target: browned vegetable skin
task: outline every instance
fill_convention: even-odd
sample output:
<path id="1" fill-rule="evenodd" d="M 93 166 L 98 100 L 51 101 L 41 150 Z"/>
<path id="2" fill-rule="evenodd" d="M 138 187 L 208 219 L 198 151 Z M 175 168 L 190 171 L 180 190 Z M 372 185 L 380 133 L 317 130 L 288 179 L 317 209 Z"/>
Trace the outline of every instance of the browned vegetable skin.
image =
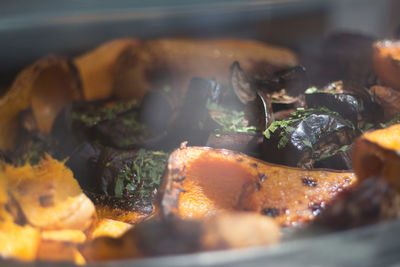
<path id="1" fill-rule="evenodd" d="M 115 79 L 115 66 L 120 55 L 132 47 L 139 44 L 139 40 L 127 38 L 128 39 L 119 39 L 108 42 L 101 45 L 95 49 L 75 58 L 74 61 L 78 69 L 81 76 L 84 95 L 86 100 L 90 100 L 105 99 L 111 96 L 113 92 Z"/>
<path id="2" fill-rule="evenodd" d="M 399 113 L 400 113 L 400 91 L 398 91 L 389 87 L 386 87 L 377 85 L 372 87 L 369 90 L 371 93 L 377 100 L 381 105 L 383 109 L 384 115 L 385 120 L 388 121 L 392 119 Z"/>
<path id="3" fill-rule="evenodd" d="M 101 237 L 82 245 L 81 251 L 85 258 L 89 262 L 94 262 L 108 260 L 146 257 L 173 254 L 190 253 L 200 251 L 270 245 L 278 242 L 280 238 L 280 230 L 278 225 L 270 218 L 254 213 L 227 213 L 211 216 L 205 220 L 184 220 L 176 218 L 156 221 L 158 220 L 147 221 L 136 226 L 127 232 L 120 238 Z"/>
<path id="4" fill-rule="evenodd" d="M 167 170 L 163 179 L 163 184 L 160 190 L 160 206 L 164 216 L 175 215 L 182 218 L 200 218 L 221 211 L 231 210 L 246 211 L 254 211 L 274 218 L 276 222 L 285 226 L 301 224 L 311 220 L 341 191 L 353 185 L 357 180 L 353 172 L 344 172 L 324 170 L 306 170 L 276 165 L 261 161 L 240 153 L 227 150 L 221 150 L 202 147 L 188 147 L 184 146 L 173 152 L 169 157 Z"/>
<path id="5" fill-rule="evenodd" d="M 397 124 L 390 127 L 365 133 L 354 142 L 353 149 L 352 162 L 355 173 L 361 181 L 373 176 L 380 175 L 399 190 L 400 190 L 400 157 L 399 153 L 400 149 L 400 124 Z"/>
<path id="6" fill-rule="evenodd" d="M 373 48 L 373 58 L 372 56 L 373 63 L 373 67 L 375 72 L 379 78 L 384 84 L 393 88 L 400 91 L 400 41 L 383 40 L 374 43 Z"/>
<path id="7" fill-rule="evenodd" d="M 47 56 L 37 61 L 19 73 L 7 93 L 0 100 L 0 149 L 4 150 L 9 149 L 13 149 L 16 135 L 18 128 L 18 122 L 17 117 L 20 112 L 31 107 L 39 130 L 44 133 L 48 133 L 57 114 L 68 101 L 81 98 L 79 79 L 75 69 L 66 59 L 53 56 Z"/>
<path id="8" fill-rule="evenodd" d="M 150 89 L 161 89 L 167 84 L 179 93 L 184 91 L 193 77 L 202 77 L 206 79 L 214 78 L 219 82 L 228 83 L 229 68 L 233 61 L 238 61 L 249 74 L 261 74 L 256 66 L 271 65 L 278 69 L 297 65 L 297 57 L 289 50 L 254 41 L 222 39 L 210 40 L 172 39 L 161 39 L 144 42 L 140 46 L 135 46 L 121 54 L 116 66 L 115 93 L 120 98 L 134 98 L 141 99 L 146 91 Z"/>

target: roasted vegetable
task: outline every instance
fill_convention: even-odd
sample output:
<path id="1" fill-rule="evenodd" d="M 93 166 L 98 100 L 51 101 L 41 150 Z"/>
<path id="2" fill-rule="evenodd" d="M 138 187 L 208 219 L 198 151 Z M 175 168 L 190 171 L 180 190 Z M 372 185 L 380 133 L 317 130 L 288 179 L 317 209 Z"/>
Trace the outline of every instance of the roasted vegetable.
<path id="1" fill-rule="evenodd" d="M 396 219 L 400 217 L 400 193 L 392 186 L 380 177 L 371 177 L 362 182 L 352 190 L 342 193 L 329 205 L 325 209 L 312 225 L 317 225 L 339 230 L 349 229 L 385 221 Z"/>
<path id="2" fill-rule="evenodd" d="M 393 89 L 389 87 L 385 87 L 376 85 L 376 86 L 371 87 L 369 90 L 374 97 L 381 105 L 383 110 L 385 122 L 394 119 L 399 113 L 400 115 L 400 92 Z"/>
<path id="3" fill-rule="evenodd" d="M 37 61 L 22 71 L 16 78 L 8 92 L 0 100 L 0 128 L 2 129 L 0 135 L 0 149 L 13 149 L 18 130 L 18 122 L 17 118 L 20 112 L 31 107 L 38 129 L 44 133 L 48 133 L 57 114 L 69 100 L 80 99 L 81 95 L 78 76 L 71 64 L 67 60 L 53 56 L 49 56 Z"/>
<path id="4" fill-rule="evenodd" d="M 382 120 L 383 114 L 383 109 L 377 102 L 371 93 L 367 89 L 341 81 L 337 81 L 328 85 L 320 91 L 316 87 L 307 89 L 305 98 L 308 107 L 315 108 L 325 107 L 340 114 L 344 118 L 351 121 L 353 125 L 361 129 L 365 127 L 366 124 L 376 124 L 377 122 Z"/>
<path id="5" fill-rule="evenodd" d="M 398 41 L 383 40 L 375 42 L 373 46 L 373 58 L 372 56 L 374 70 L 377 75 L 382 82 L 386 85 L 391 87 L 397 90 L 400 90 L 400 42 Z"/>
<path id="6" fill-rule="evenodd" d="M 98 238 L 84 245 L 81 250 L 86 259 L 90 262 L 95 262 L 107 260 L 144 257 L 174 254 L 191 253 L 200 251 L 270 245 L 276 243 L 280 238 L 280 231 L 278 226 L 270 219 L 260 215 L 252 213 L 229 213 L 212 216 L 206 220 L 188 220 L 174 219 L 158 221 L 148 221 L 138 225 L 124 234 L 121 238 L 117 239 L 106 237 Z"/>
<path id="7" fill-rule="evenodd" d="M 85 264 L 86 262 L 82 255 L 78 250 L 78 246 L 86 241 L 86 235 L 82 232 L 78 230 L 54 230 L 52 231 L 42 231 L 40 245 L 38 250 L 37 259 L 43 261 L 73 262 L 79 265 Z"/>
<path id="8" fill-rule="evenodd" d="M 10 193 L 18 203 L 28 223 L 38 228 L 48 230 L 67 229 L 86 230 L 92 225 L 96 216 L 93 204 L 82 192 L 77 182 L 73 177 L 72 173 L 69 169 L 65 168 L 64 164 L 53 159 L 49 155 L 36 166 L 32 166 L 28 164 L 21 167 L 16 167 L 8 165 L 5 167 L 3 175 L 7 181 L 7 187 Z"/>
<path id="9" fill-rule="evenodd" d="M 7 187 L 7 179 L 2 171 L 0 174 L 0 254 L 4 257 L 11 257 L 26 261 L 30 261 L 35 259 L 40 241 L 40 231 L 29 225 L 20 225 L 25 223 L 25 219 L 22 214 L 18 204 L 8 192 Z"/>
<path id="10" fill-rule="evenodd" d="M 358 133 L 352 124 L 344 119 L 337 113 L 324 108 L 318 109 L 299 109 L 288 119 L 284 121 L 275 121 L 265 132 L 265 137 L 263 151 L 263 157 L 266 161 L 274 163 L 300 167 L 309 169 L 313 168 L 316 162 L 324 159 L 335 154 L 341 150 L 345 150 L 346 146 L 350 145 Z M 346 166 L 340 166 L 340 169 L 346 169 Z"/>
<path id="11" fill-rule="evenodd" d="M 301 224 L 313 219 L 317 210 L 321 209 L 333 199 L 337 193 L 351 186 L 356 181 L 356 177 L 350 172 L 339 172 L 323 170 L 305 170 L 270 164 L 233 151 L 198 147 L 182 147 L 171 154 L 168 161 L 168 168 L 161 189 L 161 210 L 165 217 L 173 215 L 183 218 L 200 218 L 224 210 L 254 211 L 273 218 L 280 224 L 285 226 Z"/>
<path id="12" fill-rule="evenodd" d="M 138 46 L 134 46 L 121 55 L 116 67 L 115 94 L 122 99 L 131 98 L 141 99 L 148 90 L 153 89 L 162 90 L 165 85 L 169 85 L 180 93 L 185 91 L 193 77 L 202 77 L 206 79 L 214 78 L 226 84 L 229 76 L 229 67 L 234 60 L 241 63 L 243 68 L 252 75 L 259 74 L 261 66 L 274 66 L 278 69 L 297 65 L 297 58 L 291 51 L 254 41 L 234 40 L 200 40 L 178 39 L 159 39 L 145 42 Z"/>
<path id="13" fill-rule="evenodd" d="M 149 151 L 142 149 L 135 151 L 123 151 L 86 143 L 79 147 L 66 164 L 70 166 L 75 175 L 88 196 L 92 199 L 96 206 L 100 217 L 105 218 L 118 219 L 126 222 L 135 223 L 150 215 L 153 211 L 153 206 L 162 175 L 166 166 L 167 154 L 163 152 L 155 151 Z"/>
<path id="14" fill-rule="evenodd" d="M 400 149 L 400 124 L 396 124 L 390 127 L 365 133 L 354 142 L 352 159 L 353 163 L 353 168 L 357 176 L 360 180 L 364 180 L 370 177 L 381 175 L 387 182 L 399 190 L 400 190 L 400 182 L 399 178 L 400 172 L 400 157 L 398 152 Z"/>
<path id="15" fill-rule="evenodd" d="M 102 236 L 107 236 L 116 238 L 119 237 L 132 227 L 132 225 L 124 222 L 110 219 L 101 219 L 97 221 L 95 226 L 93 230 L 89 233 L 89 238 L 92 239 Z"/>
<path id="16" fill-rule="evenodd" d="M 250 155 L 254 157 L 261 157 L 262 147 L 264 140 L 264 135 L 255 133 L 230 132 L 225 132 L 219 133 L 211 133 L 207 141 L 206 146 L 214 148 L 223 148 L 235 151 L 244 153 Z"/>
<path id="17" fill-rule="evenodd" d="M 113 95 L 115 88 L 114 88 L 116 73 L 115 67 L 121 54 L 135 46 L 139 45 L 139 41 L 134 39 L 130 39 L 120 39 L 111 41 L 101 45 L 94 50 L 75 58 L 74 61 L 80 74 L 85 100 L 89 100 L 89 101 L 109 98 Z"/>
<path id="18" fill-rule="evenodd" d="M 17 167 L 10 165 L 5 165 L 0 171 L 0 249 L 1 256 L 12 257 L 24 260 L 36 260 L 68 261 L 80 264 L 86 262 L 76 247 L 87 239 L 84 232 L 90 229 L 94 224 L 96 217 L 94 206 L 90 200 L 83 194 L 73 177 L 71 171 L 65 168 L 64 164 L 53 159 L 48 155 L 36 166 L 26 165 Z"/>

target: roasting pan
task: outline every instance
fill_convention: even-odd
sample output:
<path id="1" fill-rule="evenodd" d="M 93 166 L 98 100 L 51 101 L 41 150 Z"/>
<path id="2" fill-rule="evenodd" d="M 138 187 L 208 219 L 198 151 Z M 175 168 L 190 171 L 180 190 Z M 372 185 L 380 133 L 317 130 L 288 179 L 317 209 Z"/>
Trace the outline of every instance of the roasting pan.
<path id="1" fill-rule="evenodd" d="M 226 37 L 255 39 L 296 49 L 307 49 L 312 50 L 314 41 L 332 31 L 345 30 L 360 32 L 372 35 L 379 38 L 390 37 L 400 23 L 394 12 L 400 8 L 399 1 L 349 0 L 332 1 L 322 0 L 276 0 L 254 1 L 225 0 L 181 1 L 177 0 L 161 1 L 157 0 L 145 1 L 67 1 L 60 3 L 54 1 L 38 0 L 34 1 L 4 0 L 0 4 L 0 93 L 4 93 L 19 70 L 44 55 L 50 53 L 73 56 L 88 50 L 107 40 L 129 36 L 145 39 L 161 37 L 184 37 L 207 38 Z M 283 242 L 276 246 L 159 257 L 135 260 L 110 261 L 95 266 L 291 266 L 400 266 L 400 221 L 393 221 L 341 232 L 330 232 L 324 229 L 285 229 Z M 69 263 L 49 263 L 43 262 L 27 263 L 11 260 L 1 260 L 0 266 L 75 266 Z"/>

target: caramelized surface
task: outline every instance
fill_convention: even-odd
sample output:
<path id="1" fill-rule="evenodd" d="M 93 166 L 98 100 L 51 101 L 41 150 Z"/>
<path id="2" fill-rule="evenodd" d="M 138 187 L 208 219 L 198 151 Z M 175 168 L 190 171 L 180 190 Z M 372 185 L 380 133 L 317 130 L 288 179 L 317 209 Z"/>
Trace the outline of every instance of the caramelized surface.
<path id="1" fill-rule="evenodd" d="M 339 172 L 324 170 L 305 170 L 270 164 L 233 151 L 198 147 L 188 147 L 177 150 L 171 154 L 168 164 L 168 170 L 164 179 L 164 184 L 162 200 L 162 211 L 167 215 L 172 213 L 183 218 L 197 218 L 209 215 L 213 213 L 225 210 L 232 210 L 255 211 L 274 218 L 280 225 L 294 225 L 306 222 L 314 218 L 316 214 L 340 192 L 354 184 L 357 180 L 352 172 Z"/>

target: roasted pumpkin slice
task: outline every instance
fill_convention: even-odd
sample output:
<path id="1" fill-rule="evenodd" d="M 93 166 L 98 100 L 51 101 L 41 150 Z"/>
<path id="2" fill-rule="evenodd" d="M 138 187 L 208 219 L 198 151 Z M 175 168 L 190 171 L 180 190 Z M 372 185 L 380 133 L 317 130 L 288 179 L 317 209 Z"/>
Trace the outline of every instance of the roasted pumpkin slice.
<path id="1" fill-rule="evenodd" d="M 122 235 L 123 234 L 132 227 L 132 225 L 121 221 L 109 219 L 100 219 L 96 222 L 95 226 L 91 232 L 90 231 L 89 238 L 92 239 L 102 236 L 107 236 L 116 238 Z"/>
<path id="2" fill-rule="evenodd" d="M 277 243 L 280 239 L 280 228 L 272 219 L 255 213 L 242 213 L 227 213 L 211 216 L 205 220 L 184 220 L 176 218 L 163 220 L 152 220 L 144 222 L 127 231 L 124 235 L 119 238 L 101 237 L 88 242 L 82 246 L 81 251 L 85 258 L 89 262 L 93 262 L 116 259 L 138 258 L 174 254 L 191 253 L 201 251 L 248 247 L 253 246 L 263 246 Z"/>
<path id="3" fill-rule="evenodd" d="M 20 225 L 15 222 L 17 218 L 13 217 L 13 212 L 8 212 L 12 209 L 9 204 L 13 205 L 10 200 L 7 190 L 7 180 L 3 173 L 0 173 L 0 253 L 1 257 L 6 257 L 17 258 L 21 260 L 28 261 L 35 259 L 40 241 L 40 232 L 31 226 L 27 225 Z"/>
<path id="4" fill-rule="evenodd" d="M 47 155 L 44 160 L 43 158 L 38 165 L 34 166 L 27 164 L 21 167 L 17 167 L 9 165 L 5 166 L 4 173 L 9 192 L 18 203 L 28 223 L 38 228 L 45 230 L 72 229 L 84 231 L 92 225 L 96 217 L 95 209 L 93 204 L 82 192 L 77 181 L 73 177 L 72 173 L 63 163 L 53 159 Z"/>
<path id="5" fill-rule="evenodd" d="M 390 127 L 365 133 L 355 141 L 353 148 L 353 153 L 352 158 L 354 171 L 361 181 L 373 176 L 380 175 L 400 191 L 400 124 L 396 124 Z"/>
<path id="6" fill-rule="evenodd" d="M 47 56 L 35 62 L 24 70 L 17 76 L 8 92 L 0 100 L 0 136 L 0 149 L 12 149 L 14 146 L 14 142 L 18 128 L 18 122 L 17 117 L 20 112 L 31 107 L 39 130 L 44 133 L 48 133 L 57 114 L 68 101 L 80 98 L 80 91 L 78 75 L 73 67 L 66 59 L 53 56 Z"/>
<path id="7" fill-rule="evenodd" d="M 392 87 L 397 90 L 400 90 L 400 41 L 383 40 L 374 43 L 373 60 L 373 67 L 375 72 L 381 81 L 386 85 Z"/>
<path id="8" fill-rule="evenodd" d="M 76 230 L 52 230 L 48 231 L 41 231 L 41 240 L 39 248 L 37 255 L 37 260 L 49 261 L 53 261 L 74 262 L 77 264 L 84 264 L 86 263 L 83 257 L 80 253 L 78 249 L 78 245 L 86 241 L 86 236 L 82 231 Z"/>
<path id="9" fill-rule="evenodd" d="M 243 68 L 251 74 L 263 75 L 260 70 L 266 68 L 277 70 L 297 65 L 297 58 L 290 50 L 254 41 L 220 39 L 216 40 L 203 40 L 175 39 L 149 40 L 137 46 L 133 46 L 122 54 L 116 65 L 115 90 L 116 95 L 124 99 L 129 98 L 141 99 L 149 89 L 163 89 L 166 85 L 170 86 L 179 93 L 185 90 L 193 77 L 202 77 L 206 79 L 215 78 L 219 81 L 227 83 L 229 75 L 229 68 L 233 61 L 239 61 Z"/>
<path id="10" fill-rule="evenodd" d="M 183 146 L 171 154 L 168 161 L 168 165 L 161 190 L 161 210 L 165 216 L 175 215 L 184 218 L 198 218 L 226 210 L 253 211 L 272 217 L 280 224 L 286 226 L 304 223 L 312 219 L 341 191 L 356 183 L 356 176 L 351 172 L 347 172 L 324 170 L 307 170 L 276 165 L 261 161 L 243 154 L 223 149 L 219 150 L 203 147 L 187 147 Z"/>
<path id="11" fill-rule="evenodd" d="M 119 39 L 108 42 L 89 52 L 74 59 L 74 61 L 79 71 L 81 77 L 84 96 L 86 100 L 91 100 L 104 99 L 109 97 L 112 95 L 114 87 L 115 71 L 115 66 L 120 55 L 126 50 L 140 43 L 136 39 Z"/>

